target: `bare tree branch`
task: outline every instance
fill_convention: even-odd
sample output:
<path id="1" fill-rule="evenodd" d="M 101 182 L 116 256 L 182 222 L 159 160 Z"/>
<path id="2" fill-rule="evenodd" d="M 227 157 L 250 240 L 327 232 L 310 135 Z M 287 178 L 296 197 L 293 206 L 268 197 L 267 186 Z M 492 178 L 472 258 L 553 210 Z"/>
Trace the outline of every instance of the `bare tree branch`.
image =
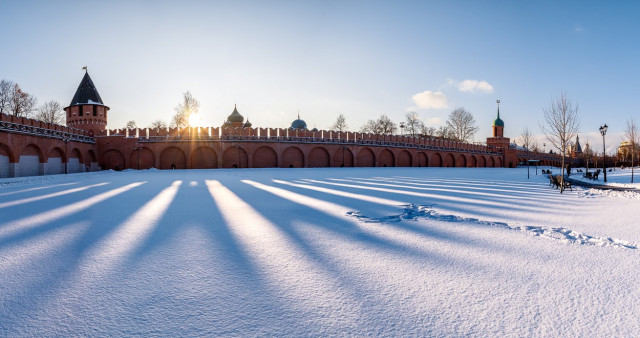
<path id="1" fill-rule="evenodd" d="M 150 129 L 155 131 L 157 133 L 161 130 L 166 130 L 167 128 L 167 123 L 162 120 L 156 120 L 151 123 L 149 127 Z"/>
<path id="2" fill-rule="evenodd" d="M 198 112 L 200 105 L 199 101 L 193 97 L 189 91 L 186 91 L 183 95 L 183 102 L 175 108 L 176 112 L 172 120 L 171 124 L 173 127 L 182 128 L 189 126 L 189 120 L 192 114 L 196 114 Z"/>
<path id="3" fill-rule="evenodd" d="M 26 92 L 22 90 L 18 84 L 14 84 L 10 92 L 9 105 L 9 111 L 14 115 L 20 117 L 29 117 L 34 110 L 37 104 L 37 99 L 33 96 Z"/>
<path id="4" fill-rule="evenodd" d="M 411 112 L 406 114 L 406 118 L 405 127 L 406 131 L 412 136 L 414 136 L 421 131 L 423 126 L 424 126 L 423 122 L 420 120 L 419 115 L 415 112 Z"/>
<path id="5" fill-rule="evenodd" d="M 569 143 L 576 135 L 579 130 L 579 118 L 578 105 L 573 105 L 564 92 L 552 100 L 548 107 L 543 110 L 544 116 L 544 123 L 540 126 L 550 144 L 562 154 L 562 174 L 564 177 L 566 151 Z M 564 190 L 561 187 L 561 192 Z"/>
<path id="6" fill-rule="evenodd" d="M 478 130 L 478 128 L 475 124 L 475 120 L 473 116 L 470 112 L 463 108 L 457 108 L 449 114 L 449 118 L 446 122 L 446 127 L 452 134 L 455 139 L 459 141 L 466 142 L 470 141 L 470 140 Z"/>
<path id="7" fill-rule="evenodd" d="M 10 105 L 11 95 L 14 84 L 13 82 L 4 79 L 0 81 L 0 113 L 8 113 L 10 109 Z"/>
<path id="8" fill-rule="evenodd" d="M 528 128 L 529 127 L 525 127 L 522 132 L 518 140 L 519 144 L 520 142 L 524 148 L 528 150 L 531 150 L 533 146 L 535 141 L 533 136 Z"/>
<path id="9" fill-rule="evenodd" d="M 634 118 L 630 118 L 627 122 L 625 133 L 625 137 L 631 149 L 630 151 L 631 155 L 631 166 L 632 170 L 631 183 L 635 182 L 634 181 L 634 171 L 635 159 L 637 151 L 638 144 L 640 144 L 640 135 L 638 132 L 638 126 Z"/>
<path id="10" fill-rule="evenodd" d="M 396 124 L 390 119 L 386 115 L 382 114 L 378 120 L 370 120 L 361 127 L 361 132 L 377 134 L 384 134 L 388 135 L 396 133 L 397 128 Z"/>
<path id="11" fill-rule="evenodd" d="M 65 117 L 64 112 L 60 103 L 54 100 L 52 100 L 45 103 L 39 107 L 37 116 L 35 117 L 39 120 L 47 123 L 63 125 L 65 124 Z"/>
<path id="12" fill-rule="evenodd" d="M 341 132 L 346 131 L 348 127 L 346 123 L 346 119 L 344 115 L 340 113 L 335 122 L 331 127 L 331 129 L 337 131 Z"/>

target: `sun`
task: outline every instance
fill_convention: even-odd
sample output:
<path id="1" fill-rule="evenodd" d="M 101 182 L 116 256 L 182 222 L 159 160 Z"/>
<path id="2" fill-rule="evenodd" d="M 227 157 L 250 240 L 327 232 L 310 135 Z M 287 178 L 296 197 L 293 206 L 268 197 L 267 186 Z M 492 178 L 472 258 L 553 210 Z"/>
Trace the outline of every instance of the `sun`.
<path id="1" fill-rule="evenodd" d="M 189 115 L 189 126 L 194 127 L 204 127 L 204 122 L 200 113 L 193 113 Z"/>

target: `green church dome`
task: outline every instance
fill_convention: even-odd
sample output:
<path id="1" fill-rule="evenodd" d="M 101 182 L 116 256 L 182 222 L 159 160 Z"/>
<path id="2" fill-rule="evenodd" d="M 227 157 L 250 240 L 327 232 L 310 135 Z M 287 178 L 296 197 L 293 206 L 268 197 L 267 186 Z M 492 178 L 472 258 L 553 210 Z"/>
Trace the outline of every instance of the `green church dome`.
<path id="1" fill-rule="evenodd" d="M 504 127 L 504 123 L 503 120 L 502 120 L 498 117 L 495 121 L 494 119 L 493 126 L 497 126 Z"/>
<path id="2" fill-rule="evenodd" d="M 504 127 L 504 123 L 502 119 L 500 118 L 499 105 L 500 101 L 498 99 L 497 104 L 498 102 L 497 114 L 497 118 L 494 120 L 493 125 L 494 126 Z"/>

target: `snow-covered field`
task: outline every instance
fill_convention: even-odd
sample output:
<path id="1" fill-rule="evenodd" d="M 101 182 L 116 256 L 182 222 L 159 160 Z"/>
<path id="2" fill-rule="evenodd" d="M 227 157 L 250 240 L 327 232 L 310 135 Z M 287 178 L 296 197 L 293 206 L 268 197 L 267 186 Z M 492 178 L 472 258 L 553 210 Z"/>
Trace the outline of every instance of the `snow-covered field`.
<path id="1" fill-rule="evenodd" d="M 597 180 L 592 180 L 584 177 L 586 170 L 585 168 L 578 168 L 583 171 L 581 172 L 572 171 L 571 178 L 591 183 L 604 184 L 623 187 L 632 187 L 640 190 L 640 168 L 636 167 L 633 173 L 634 183 L 631 183 L 632 172 L 631 168 L 627 168 L 623 169 L 617 168 L 614 170 L 610 168 L 611 171 L 607 171 L 607 183 L 604 182 L 604 174 L 600 173 Z M 588 170 L 593 173 L 595 170 L 591 168 Z M 560 170 L 556 168 L 556 171 L 559 175 Z"/>
<path id="2" fill-rule="evenodd" d="M 274 169 L 107 172 L 0 180 L 0 336 L 118 336 L 283 335 L 298 336 L 355 335 L 396 336 L 638 336 L 640 332 L 640 211 L 637 193 L 601 193 L 580 188 L 561 194 L 548 186 L 548 179 L 540 175 L 527 180 L 526 169 L 460 168 L 329 168 L 325 169 Z"/>

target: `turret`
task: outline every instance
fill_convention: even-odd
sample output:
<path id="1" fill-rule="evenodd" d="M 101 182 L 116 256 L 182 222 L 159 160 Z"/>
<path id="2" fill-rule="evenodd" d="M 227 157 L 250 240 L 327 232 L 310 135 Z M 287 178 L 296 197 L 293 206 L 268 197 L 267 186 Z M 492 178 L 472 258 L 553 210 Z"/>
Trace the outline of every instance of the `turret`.
<path id="1" fill-rule="evenodd" d="M 110 108 L 103 104 L 102 100 L 98 92 L 85 67 L 85 74 L 69 106 L 65 108 L 67 126 L 88 131 L 92 134 L 106 130 L 107 120 L 107 113 Z"/>
<path id="2" fill-rule="evenodd" d="M 509 148 L 510 140 L 509 138 L 505 138 L 503 133 L 504 131 L 504 123 L 500 116 L 500 112 L 499 108 L 500 100 L 497 100 L 497 118 L 494 120 L 492 125 L 493 135 L 492 137 L 487 138 L 487 145 L 491 147 L 501 148 L 505 148 L 505 149 Z"/>
<path id="3" fill-rule="evenodd" d="M 504 123 L 502 120 L 501 121 L 499 108 L 500 100 L 497 100 L 497 117 L 494 121 L 492 125 L 493 135 L 493 137 L 503 137 L 504 127 Z"/>

